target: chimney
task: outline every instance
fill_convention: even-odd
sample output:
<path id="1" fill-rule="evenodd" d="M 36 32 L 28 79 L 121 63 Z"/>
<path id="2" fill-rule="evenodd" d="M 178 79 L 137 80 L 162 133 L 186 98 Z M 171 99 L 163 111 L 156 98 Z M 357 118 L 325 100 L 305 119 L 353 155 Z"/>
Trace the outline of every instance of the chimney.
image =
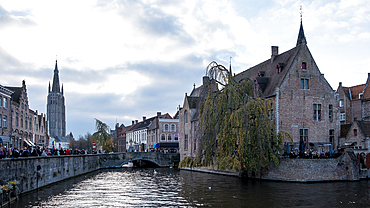
<path id="1" fill-rule="evenodd" d="M 144 117 L 143 115 L 143 121 L 147 120 L 146 119 L 145 115 Z"/>
<path id="2" fill-rule="evenodd" d="M 203 85 L 206 86 L 209 84 L 210 80 L 208 76 L 203 76 Z"/>
<path id="3" fill-rule="evenodd" d="M 160 117 L 161 116 L 161 112 L 157 112 L 157 117 Z"/>
<path id="4" fill-rule="evenodd" d="M 139 123 L 138 122 L 138 120 L 135 120 L 135 124 Z"/>
<path id="5" fill-rule="evenodd" d="M 341 87 L 342 86 L 342 82 L 339 82 L 339 87 Z"/>
<path id="6" fill-rule="evenodd" d="M 271 46 L 272 55 L 271 56 L 271 64 L 273 62 L 275 58 L 278 54 L 278 46 Z"/>
<path id="7" fill-rule="evenodd" d="M 132 119 L 132 125 L 136 124 L 135 123 L 134 119 L 133 121 Z"/>

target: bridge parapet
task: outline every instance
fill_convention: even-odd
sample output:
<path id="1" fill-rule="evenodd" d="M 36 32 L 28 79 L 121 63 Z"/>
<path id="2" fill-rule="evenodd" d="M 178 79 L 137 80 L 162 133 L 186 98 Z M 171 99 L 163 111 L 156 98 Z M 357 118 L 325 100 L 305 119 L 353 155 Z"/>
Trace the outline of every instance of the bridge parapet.
<path id="1" fill-rule="evenodd" d="M 130 161 L 139 160 L 148 161 L 154 163 L 160 167 L 164 167 L 177 166 L 180 160 L 179 154 L 177 153 L 171 153 L 151 152 L 125 152 L 121 153 L 105 154 L 100 155 L 100 160 L 101 168 L 121 167 L 123 164 L 127 164 Z"/>

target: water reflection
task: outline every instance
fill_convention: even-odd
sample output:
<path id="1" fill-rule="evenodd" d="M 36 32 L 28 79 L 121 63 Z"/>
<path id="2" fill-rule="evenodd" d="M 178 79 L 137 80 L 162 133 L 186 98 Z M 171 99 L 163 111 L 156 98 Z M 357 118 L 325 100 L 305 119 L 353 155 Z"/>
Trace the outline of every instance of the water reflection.
<path id="1" fill-rule="evenodd" d="M 148 207 L 171 207 L 175 206 L 196 207 L 202 206 L 223 207 L 366 207 L 370 204 L 369 181 L 324 183 L 314 183 L 310 184 L 243 180 L 236 177 L 225 176 L 163 168 L 155 169 L 115 169 L 98 171 L 49 186 L 39 190 L 22 196 L 17 202 L 13 203 L 10 207 L 135 207 L 139 206 Z"/>

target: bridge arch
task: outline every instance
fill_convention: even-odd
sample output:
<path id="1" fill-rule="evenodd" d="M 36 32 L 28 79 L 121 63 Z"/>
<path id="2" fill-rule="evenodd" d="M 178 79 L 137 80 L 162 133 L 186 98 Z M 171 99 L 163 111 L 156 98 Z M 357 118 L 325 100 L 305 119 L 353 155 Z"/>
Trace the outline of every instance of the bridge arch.
<path id="1" fill-rule="evenodd" d="M 159 163 L 153 160 L 146 158 L 132 158 L 134 159 L 129 159 L 126 161 L 122 163 L 120 167 L 122 167 L 122 166 L 131 162 L 133 163 L 134 167 L 162 167 Z"/>

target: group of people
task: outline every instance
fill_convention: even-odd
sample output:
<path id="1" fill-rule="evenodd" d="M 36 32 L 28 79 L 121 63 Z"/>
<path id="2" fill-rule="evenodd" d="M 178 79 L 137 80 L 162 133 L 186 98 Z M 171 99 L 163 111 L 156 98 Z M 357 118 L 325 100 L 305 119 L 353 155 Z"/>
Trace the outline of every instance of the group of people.
<path id="1" fill-rule="evenodd" d="M 29 157 L 46 156 L 54 156 L 67 155 L 71 155 L 88 154 L 87 150 L 81 149 L 83 150 L 78 150 L 77 148 L 73 151 L 67 148 L 65 151 L 63 148 L 58 149 L 54 148 L 47 149 L 49 148 L 42 149 L 38 146 L 35 147 L 26 147 L 25 146 L 23 150 L 19 150 L 16 146 L 12 149 L 10 148 L 0 147 L 0 159 L 7 158 Z"/>
<path id="2" fill-rule="evenodd" d="M 298 151 L 300 150 L 296 148 L 291 150 L 290 153 L 285 152 L 284 155 L 290 158 L 307 158 L 311 159 L 320 158 L 324 158 L 337 157 L 341 154 L 340 153 L 334 152 L 335 153 L 326 152 L 322 149 L 319 151 L 312 149 L 306 149 L 303 151 Z"/>

